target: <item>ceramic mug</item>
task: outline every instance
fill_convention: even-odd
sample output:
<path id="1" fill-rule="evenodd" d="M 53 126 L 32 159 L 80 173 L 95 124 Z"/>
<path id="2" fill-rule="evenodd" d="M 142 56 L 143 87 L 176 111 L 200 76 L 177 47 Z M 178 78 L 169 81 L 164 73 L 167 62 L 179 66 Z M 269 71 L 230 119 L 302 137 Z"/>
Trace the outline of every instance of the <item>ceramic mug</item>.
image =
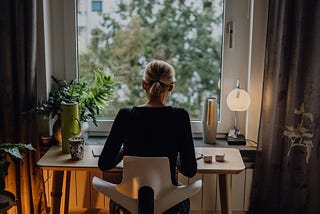
<path id="1" fill-rule="evenodd" d="M 84 147 L 85 143 L 84 138 L 80 137 L 71 137 L 73 138 L 69 138 L 70 149 L 71 159 L 74 160 L 82 160 L 84 157 Z"/>

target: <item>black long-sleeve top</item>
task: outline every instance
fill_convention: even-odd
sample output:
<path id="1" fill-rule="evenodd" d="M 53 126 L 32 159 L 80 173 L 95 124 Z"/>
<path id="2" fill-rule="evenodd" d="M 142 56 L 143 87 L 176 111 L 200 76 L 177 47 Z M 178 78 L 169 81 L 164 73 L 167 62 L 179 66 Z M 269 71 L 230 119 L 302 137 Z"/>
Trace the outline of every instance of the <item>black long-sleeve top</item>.
<path id="1" fill-rule="evenodd" d="M 188 112 L 181 108 L 169 107 L 142 107 L 124 108 L 119 111 L 116 117 L 99 159 L 98 165 L 101 170 L 108 170 L 114 168 L 122 159 L 124 155 L 149 157 L 154 156 L 158 157 L 165 156 L 169 158 L 170 164 L 172 184 L 177 185 L 175 174 L 176 167 L 185 176 L 192 177 L 196 174 L 197 166 L 190 124 L 190 120 Z"/>

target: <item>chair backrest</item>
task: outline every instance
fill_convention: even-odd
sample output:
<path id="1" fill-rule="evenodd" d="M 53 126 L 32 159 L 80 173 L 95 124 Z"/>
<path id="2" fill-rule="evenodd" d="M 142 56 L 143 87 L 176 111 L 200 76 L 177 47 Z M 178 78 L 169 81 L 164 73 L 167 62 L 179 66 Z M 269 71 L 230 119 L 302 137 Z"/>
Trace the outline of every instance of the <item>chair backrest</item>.
<path id="1" fill-rule="evenodd" d="M 152 188 L 154 192 L 154 200 L 158 199 L 162 189 L 167 189 L 172 186 L 170 170 L 169 159 L 166 157 L 145 157 L 125 156 L 123 160 L 123 175 L 122 182 L 116 187 L 118 191 L 126 195 L 136 199 L 138 198 L 138 192 L 140 187 L 144 186 L 148 186 Z"/>
<path id="2" fill-rule="evenodd" d="M 167 157 L 141 157 L 125 156 L 123 160 L 123 176 L 120 184 L 114 184 L 96 177 L 93 178 L 92 182 L 94 187 L 100 192 L 109 197 L 132 213 L 147 214 L 154 213 L 159 214 L 188 198 L 190 198 L 200 190 L 202 186 L 202 181 L 198 180 L 188 184 L 177 187 L 172 185 L 171 178 L 169 160 Z"/>

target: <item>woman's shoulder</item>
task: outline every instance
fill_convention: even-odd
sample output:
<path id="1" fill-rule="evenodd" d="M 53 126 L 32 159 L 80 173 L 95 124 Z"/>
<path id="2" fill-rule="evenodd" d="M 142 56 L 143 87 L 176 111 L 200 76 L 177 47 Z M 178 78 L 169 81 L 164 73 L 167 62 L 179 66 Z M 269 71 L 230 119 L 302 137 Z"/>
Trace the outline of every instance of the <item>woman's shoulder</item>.
<path id="1" fill-rule="evenodd" d="M 183 108 L 179 107 L 172 107 L 172 111 L 176 111 L 175 112 L 184 114 L 188 114 L 187 110 Z"/>
<path id="2" fill-rule="evenodd" d="M 119 109 L 118 114 L 117 112 L 117 117 L 121 117 L 119 118 L 125 117 L 131 114 L 132 110 L 132 108 L 126 107 L 124 108 Z"/>
<path id="3" fill-rule="evenodd" d="M 169 106 L 162 108 L 153 108 L 137 107 L 135 106 L 131 108 L 128 107 L 119 109 L 118 115 L 131 115 L 135 113 L 135 112 L 139 112 L 148 111 L 152 110 L 152 112 L 171 112 L 176 116 L 180 115 L 181 116 L 188 116 L 189 118 L 189 114 L 187 110 L 183 108 L 179 107 L 175 107 Z"/>
<path id="4" fill-rule="evenodd" d="M 126 107 L 122 108 L 119 110 L 119 114 L 121 112 L 122 113 L 131 112 L 132 110 L 132 108 Z"/>
<path id="5" fill-rule="evenodd" d="M 125 115 L 123 114 L 127 115 L 132 113 L 134 108 L 126 107 L 122 107 L 124 108 L 120 108 L 119 112 L 118 110 L 118 116 L 120 114 L 121 115 Z"/>
<path id="6" fill-rule="evenodd" d="M 173 114 L 177 116 L 189 118 L 189 114 L 187 110 L 183 108 L 179 107 L 172 107 L 172 112 L 175 113 Z"/>

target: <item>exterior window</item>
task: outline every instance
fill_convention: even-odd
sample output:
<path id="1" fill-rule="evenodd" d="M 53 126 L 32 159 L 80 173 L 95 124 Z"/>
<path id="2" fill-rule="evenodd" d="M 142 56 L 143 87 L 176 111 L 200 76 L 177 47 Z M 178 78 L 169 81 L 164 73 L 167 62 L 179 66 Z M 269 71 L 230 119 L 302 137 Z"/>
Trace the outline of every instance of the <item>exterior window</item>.
<path id="1" fill-rule="evenodd" d="M 88 76 L 94 67 L 98 66 L 115 75 L 116 79 L 122 82 L 117 92 L 115 101 L 100 114 L 99 127 L 90 126 L 90 134 L 97 135 L 106 135 L 110 129 L 115 115 L 122 106 L 130 107 L 145 102 L 144 93 L 140 86 L 143 70 L 147 63 L 155 58 L 165 60 L 172 64 L 176 70 L 177 82 L 167 104 L 185 108 L 190 113 L 192 130 L 198 134 L 202 134 L 202 106 L 206 96 L 215 96 L 218 100 L 219 114 L 218 133 L 226 133 L 233 127 L 234 115 L 227 107 L 226 102 L 227 94 L 235 87 L 237 79 L 240 79 L 241 87 L 245 89 L 248 84 L 250 45 L 251 40 L 250 33 L 252 5 L 249 0 L 205 0 L 201 1 L 185 0 L 146 0 L 140 1 L 128 0 L 124 1 L 116 0 L 90 1 L 84 0 L 73 0 L 67 1 L 57 0 L 47 3 L 51 5 L 53 16 L 51 16 L 52 28 L 52 44 L 56 44 L 52 51 L 52 71 L 56 77 L 70 81 L 75 78 Z M 246 113 L 238 114 L 239 130 L 245 130 Z M 101 12 L 92 12 L 94 2 L 101 2 Z M 61 22 L 65 22 L 64 29 L 59 28 Z"/>
<path id="2" fill-rule="evenodd" d="M 102 12 L 102 1 L 92 1 L 92 12 Z"/>
<path id="3" fill-rule="evenodd" d="M 192 120 L 201 120 L 201 111 L 204 98 L 208 96 L 213 96 L 220 100 L 220 85 L 222 67 L 223 25 L 223 0 L 203 1 L 185 1 L 175 0 L 165 1 L 161 0 L 153 1 L 149 0 L 143 1 L 126 1 L 108 0 L 108 8 L 100 14 L 86 14 L 78 8 L 78 28 L 79 62 L 79 70 L 81 78 L 90 75 L 94 67 L 98 66 L 114 74 L 117 80 L 123 82 L 117 90 L 114 102 L 101 113 L 101 118 L 112 119 L 120 108 L 145 103 L 145 96 L 141 88 L 141 82 L 142 72 L 147 63 L 153 59 L 159 59 L 167 61 L 175 68 L 177 81 L 173 92 L 169 97 L 167 104 L 185 108 L 189 113 Z M 85 18 L 87 22 L 79 22 Z"/>

